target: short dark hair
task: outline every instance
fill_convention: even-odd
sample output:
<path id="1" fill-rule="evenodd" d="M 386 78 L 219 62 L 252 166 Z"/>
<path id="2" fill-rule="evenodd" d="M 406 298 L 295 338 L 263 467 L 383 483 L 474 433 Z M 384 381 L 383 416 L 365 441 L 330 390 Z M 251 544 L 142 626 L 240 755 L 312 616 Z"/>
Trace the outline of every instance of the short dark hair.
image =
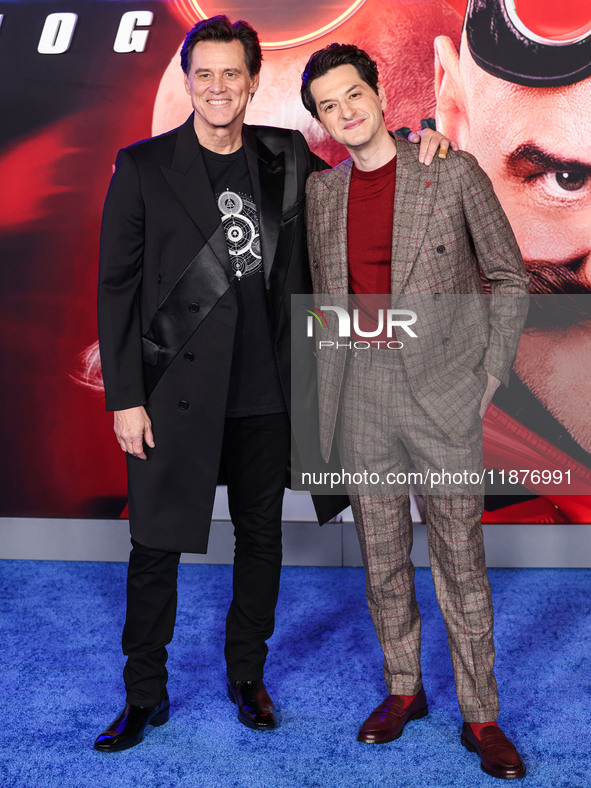
<path id="1" fill-rule="evenodd" d="M 306 109 L 311 113 L 313 117 L 318 118 L 317 108 L 311 93 L 311 83 L 316 79 L 323 76 L 331 70 L 342 65 L 353 65 L 363 81 L 369 85 L 374 92 L 378 95 L 378 84 L 379 78 L 377 64 L 365 51 L 352 44 L 345 44 L 331 43 L 324 48 L 313 53 L 310 57 L 302 74 L 301 95 L 302 101 Z"/>
<path id="2" fill-rule="evenodd" d="M 197 22 L 186 35 L 180 54 L 182 71 L 188 76 L 190 68 L 193 49 L 200 41 L 217 41 L 227 43 L 237 40 L 242 44 L 245 62 L 249 75 L 252 78 L 259 74 L 262 62 L 262 52 L 257 32 L 245 20 L 239 20 L 232 24 L 226 15 L 219 15 Z"/>

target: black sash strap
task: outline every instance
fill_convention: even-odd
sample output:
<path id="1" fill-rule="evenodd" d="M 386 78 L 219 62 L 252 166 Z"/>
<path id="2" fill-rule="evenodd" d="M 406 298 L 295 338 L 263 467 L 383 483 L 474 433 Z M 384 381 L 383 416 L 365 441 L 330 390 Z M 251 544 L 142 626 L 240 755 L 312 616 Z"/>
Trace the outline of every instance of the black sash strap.
<path id="1" fill-rule="evenodd" d="M 144 376 L 146 391 L 149 396 L 167 368 L 190 337 L 198 328 L 230 286 L 228 275 L 219 262 L 225 257 L 219 255 L 220 243 L 228 256 L 221 221 L 213 235 L 192 260 L 159 307 L 146 333 L 142 338 L 143 359 L 145 363 Z"/>

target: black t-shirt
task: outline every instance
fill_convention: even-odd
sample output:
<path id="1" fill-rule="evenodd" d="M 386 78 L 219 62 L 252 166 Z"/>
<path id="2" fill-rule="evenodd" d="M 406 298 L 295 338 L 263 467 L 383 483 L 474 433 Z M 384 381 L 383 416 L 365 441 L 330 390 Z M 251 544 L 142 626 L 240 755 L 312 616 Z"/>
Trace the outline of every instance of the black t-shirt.
<path id="1" fill-rule="evenodd" d="M 231 262 L 235 275 L 231 285 L 237 300 L 238 312 L 226 413 L 227 417 L 237 417 L 275 413 L 285 410 L 273 348 L 265 288 L 257 208 L 255 203 L 244 148 L 230 154 L 217 154 L 202 147 L 205 164 L 221 216 Z"/>

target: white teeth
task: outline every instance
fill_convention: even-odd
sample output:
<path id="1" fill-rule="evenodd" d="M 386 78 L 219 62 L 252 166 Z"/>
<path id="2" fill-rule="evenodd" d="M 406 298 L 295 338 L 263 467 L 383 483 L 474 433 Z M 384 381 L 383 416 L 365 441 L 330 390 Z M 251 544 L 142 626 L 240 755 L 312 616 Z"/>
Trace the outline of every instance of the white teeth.
<path id="1" fill-rule="evenodd" d="M 220 105 L 224 104 L 229 103 L 229 100 L 209 100 L 209 102 L 208 103 L 216 105 Z"/>

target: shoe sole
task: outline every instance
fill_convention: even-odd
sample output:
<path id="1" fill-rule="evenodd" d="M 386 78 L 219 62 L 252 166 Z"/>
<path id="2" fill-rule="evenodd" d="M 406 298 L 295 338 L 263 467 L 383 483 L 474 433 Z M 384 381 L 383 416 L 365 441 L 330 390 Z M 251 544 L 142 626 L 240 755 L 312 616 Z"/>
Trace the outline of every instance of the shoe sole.
<path id="1" fill-rule="evenodd" d="M 516 771 L 512 773 L 510 772 L 496 771 L 485 767 L 481 760 L 481 769 L 490 776 L 502 779 L 520 779 L 526 776 L 526 768 L 524 764 L 523 770 Z M 461 733 L 461 743 L 468 751 L 477 753 L 477 748 Z"/>
<path id="2" fill-rule="evenodd" d="M 429 712 L 428 707 L 425 707 L 410 715 L 397 735 L 386 739 L 382 739 L 378 741 L 374 741 L 362 738 L 358 734 L 357 741 L 368 744 L 385 744 L 396 740 L 401 737 L 405 727 L 409 721 L 421 719 L 427 716 Z"/>
<path id="3" fill-rule="evenodd" d="M 145 734 L 145 729 L 141 736 L 141 737 L 134 741 L 118 745 L 112 746 L 107 745 L 104 747 L 95 743 L 94 749 L 100 752 L 109 753 L 120 752 L 132 748 L 142 742 Z M 170 714 L 170 706 L 160 712 L 150 721 L 146 725 L 146 729 L 148 725 L 155 727 L 159 727 L 168 722 Z"/>
<path id="4" fill-rule="evenodd" d="M 271 730 L 277 727 L 277 723 L 276 719 L 272 724 L 260 724 L 254 723 L 246 717 L 243 716 L 238 708 L 238 719 L 241 723 L 250 728 L 256 730 Z M 230 686 L 227 686 L 228 696 L 231 702 L 238 706 L 237 700 Z"/>

